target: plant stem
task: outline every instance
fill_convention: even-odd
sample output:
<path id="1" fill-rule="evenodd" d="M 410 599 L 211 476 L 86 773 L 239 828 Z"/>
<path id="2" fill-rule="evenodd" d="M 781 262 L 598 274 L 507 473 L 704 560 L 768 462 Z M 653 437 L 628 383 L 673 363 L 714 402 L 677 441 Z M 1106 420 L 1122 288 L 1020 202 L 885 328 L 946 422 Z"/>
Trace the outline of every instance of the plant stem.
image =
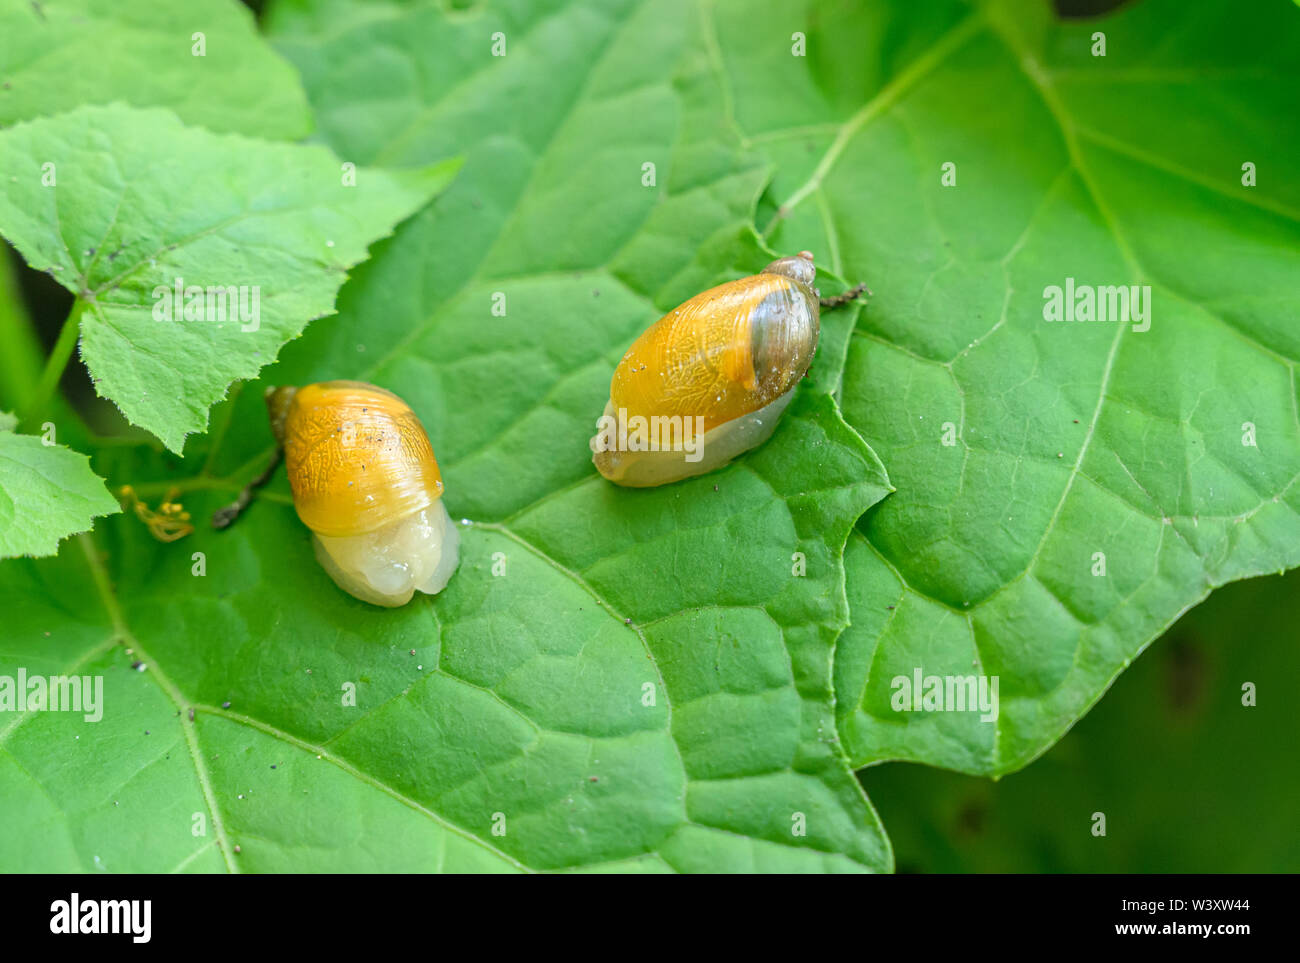
<path id="1" fill-rule="evenodd" d="M 28 312 L 22 299 L 13 259 L 0 251 L 0 346 L 0 407 L 16 412 L 25 412 L 35 388 L 41 363 L 41 348 Z"/>
<path id="2" fill-rule="evenodd" d="M 57 391 L 60 380 L 77 343 L 80 331 L 80 319 L 86 305 L 85 301 L 77 299 L 63 324 L 59 337 L 50 354 L 40 380 L 27 406 L 23 420 L 24 423 L 35 422 L 46 407 L 50 399 Z"/>

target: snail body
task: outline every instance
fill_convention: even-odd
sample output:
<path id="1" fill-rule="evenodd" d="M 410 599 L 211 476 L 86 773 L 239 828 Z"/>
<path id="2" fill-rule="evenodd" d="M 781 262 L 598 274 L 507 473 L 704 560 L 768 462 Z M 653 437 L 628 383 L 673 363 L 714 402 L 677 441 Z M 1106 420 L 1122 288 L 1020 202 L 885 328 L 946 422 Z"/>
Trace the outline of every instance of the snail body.
<path id="1" fill-rule="evenodd" d="M 414 412 L 397 395 L 373 385 L 354 381 L 330 381 L 298 387 L 269 388 L 265 395 L 273 431 L 283 450 L 295 509 L 302 522 L 312 531 L 316 558 L 340 587 L 361 600 L 388 607 L 404 605 L 417 590 L 432 595 L 443 589 L 457 566 L 459 535 L 442 502 L 443 483 L 426 431 Z"/>
<path id="2" fill-rule="evenodd" d="M 657 321 L 636 340 L 614 370 L 608 402 L 590 444 L 596 468 L 606 479 L 630 488 L 654 486 L 709 472 L 768 440 L 811 362 L 819 339 L 820 309 L 811 252 L 773 261 L 758 274 L 721 285 L 693 297 Z"/>

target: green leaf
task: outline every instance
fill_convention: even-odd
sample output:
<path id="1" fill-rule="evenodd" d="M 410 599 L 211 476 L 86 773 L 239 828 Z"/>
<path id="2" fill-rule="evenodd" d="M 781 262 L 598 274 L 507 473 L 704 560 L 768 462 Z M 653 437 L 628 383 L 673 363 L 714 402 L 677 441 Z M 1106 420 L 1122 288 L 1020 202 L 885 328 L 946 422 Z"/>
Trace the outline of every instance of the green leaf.
<path id="1" fill-rule="evenodd" d="M 291 67 L 258 36 L 251 11 L 233 0 L 189 0 L 182 4 L 161 4 L 148 0 L 3 0 L 0 4 L 0 34 L 7 40 L 0 52 L 0 125 L 6 126 L 86 105 L 119 101 L 138 107 L 171 107 L 184 122 L 214 130 L 277 139 L 297 139 L 310 131 L 310 115 L 302 87 Z"/>
<path id="2" fill-rule="evenodd" d="M 0 412 L 0 557 L 52 555 L 58 550 L 59 541 L 68 535 L 89 530 L 95 517 L 120 512 L 119 505 L 106 489 L 103 480 L 90 471 L 89 458 L 61 446 L 46 444 L 43 439 L 14 433 L 12 429 L 16 422 L 11 414 Z"/>
<path id="3" fill-rule="evenodd" d="M 252 377 L 312 320 L 333 311 L 335 292 L 371 244 L 447 184 L 459 163 L 445 162 L 420 171 L 393 173 L 358 169 L 351 187 L 339 161 L 324 148 L 270 143 L 185 127 L 168 111 L 117 107 L 90 107 L 0 132 L 0 166 L 12 175 L 0 183 L 0 229 L 34 268 L 48 272 L 84 302 L 80 351 L 100 394 L 114 401 L 130 421 L 155 433 L 171 450 L 181 451 L 186 434 L 206 428 L 208 406 L 222 398 L 233 379 Z M 190 320 L 191 288 L 199 289 L 200 319 Z"/>
<path id="4" fill-rule="evenodd" d="M 4 568 L 0 604 L 14 607 L 9 658 L 28 673 L 103 676 L 105 716 L 93 724 L 66 713 L 29 713 L 0 730 L 0 782 L 22 831 L 0 837 L 0 868 L 289 871 L 578 869 L 585 870 L 847 870 L 888 867 L 886 844 L 834 744 L 829 702 L 829 647 L 845 613 L 837 548 L 855 514 L 883 491 L 865 480 L 879 469 L 824 395 L 801 396 L 770 446 L 738 467 L 676 487 L 627 493 L 591 477 L 504 521 L 477 521 L 464 529 L 460 569 L 444 594 L 388 612 L 342 594 L 312 560 L 307 530 L 274 494 L 227 534 L 202 527 L 182 543 L 159 546 L 130 517 L 101 526 L 111 576 L 88 541 L 50 563 Z M 186 506 L 200 517 L 226 498 L 196 496 Z M 808 577 L 790 578 L 791 552 L 807 554 Z M 807 837 L 790 834 L 796 812 L 807 819 Z M 206 557 L 206 574 L 194 576 L 194 552 Z M 345 685 L 356 686 L 356 708 L 341 699 Z M 504 836 L 493 835 L 495 813 L 505 813 Z M 29 846 L 35 835 L 50 842 L 39 856 Z M 195 812 L 204 814 L 203 835 L 192 835 Z M 102 618 L 84 600 L 104 598 Z"/>
<path id="5" fill-rule="evenodd" d="M 906 763 L 868 767 L 859 774 L 890 831 L 900 872 L 1111 873 L 1293 873 L 1300 865 L 1300 841 L 1294 832 L 1293 804 L 1300 779 L 1300 751 L 1290 699 L 1271 698 L 1275 681 L 1294 677 L 1300 630 L 1295 614 L 1300 570 L 1281 577 L 1253 579 L 1226 586 L 1187 614 L 1116 680 L 1104 699 L 1044 756 L 1015 777 L 996 781 Z M 1098 810 L 1109 816 L 1104 840 L 1088 831 Z"/>
<path id="6" fill-rule="evenodd" d="M 644 326 L 694 292 L 758 269 L 771 257 L 751 228 L 767 172 L 714 122 L 721 96 L 691 6 L 664 10 L 605 3 L 470 13 L 449 21 L 438 9 L 378 9 L 316 38 L 298 34 L 293 58 L 337 100 L 317 107 L 336 148 L 358 161 L 422 165 L 455 149 L 468 155 L 465 170 L 438 203 L 402 227 L 341 291 L 338 316 L 285 348 L 274 376 L 280 384 L 350 376 L 382 383 L 410 401 L 428 426 L 447 486 L 446 504 L 463 525 L 460 568 L 443 594 L 388 612 L 342 594 L 318 566 L 279 476 L 233 529 L 159 546 L 129 517 L 99 527 L 96 548 L 0 578 L 22 615 L 17 653 L 51 667 L 103 673 L 112 725 L 33 713 L 0 738 L 23 823 L 47 826 L 63 868 L 293 870 L 853 871 L 889 869 L 889 846 L 838 745 L 832 712 L 831 649 L 847 618 L 840 554 L 854 520 L 889 490 L 883 468 L 832 401 L 855 310 L 827 313 L 815 368 L 769 443 L 719 473 L 651 491 L 619 490 L 594 474 L 587 445 L 618 358 Z M 150 453 L 120 452 L 101 463 L 111 478 L 151 493 L 180 482 L 187 511 L 202 519 L 263 463 L 270 438 L 258 390 L 221 406 L 204 474 L 181 478 Z M 54 649 L 36 630 L 57 621 L 49 589 L 61 564 L 88 569 L 106 616 Z M 94 755 L 96 800 L 63 776 L 72 751 Z M 0 867 L 31 865 L 22 832 L 0 847 Z M 390 83 L 389 70 L 430 79 L 419 97 Z M 511 54 L 492 58 L 489 27 L 508 31 Z M 658 163 L 658 184 L 642 187 L 644 162 Z M 527 123 L 503 133 L 504 105 Z M 192 835 L 193 812 L 205 814 L 207 835 Z M 131 671 L 116 637 L 145 668 Z"/>
<path id="7" fill-rule="evenodd" d="M 1233 4 L 1149 1 L 1102 22 L 1056 24 L 1013 3 L 949 9 L 941 23 L 908 19 L 898 32 L 882 32 L 871 13 L 836 20 L 837 41 L 900 68 L 856 107 L 830 102 L 804 113 L 837 126 L 788 143 L 772 194 L 785 203 L 766 232 L 775 247 L 833 237 L 846 263 L 868 266 L 875 296 L 849 349 L 842 398 L 846 417 L 882 454 L 898 492 L 863 520 L 846 556 L 853 623 L 837 645 L 838 725 L 856 765 L 904 758 L 979 774 L 1018 769 L 1053 743 L 1150 641 L 1218 584 L 1300 564 L 1300 442 L 1295 373 L 1300 344 L 1294 280 L 1300 275 L 1300 171 L 1290 96 L 1300 69 L 1300 16 L 1288 6 L 1260 5 L 1245 17 Z M 1086 285 L 1150 285 L 1150 324 L 1044 321 L 1044 290 L 1069 278 Z M 976 713 L 894 711 L 894 679 L 989 674 L 1000 679 L 1000 719 L 989 724 Z M 751 16 L 721 6 L 718 37 L 743 65 Z M 770 109 L 749 75 L 735 82 L 738 117 Z M 1106 34 L 1107 56 L 1091 55 L 1095 30 Z M 940 182 L 946 162 L 956 164 L 956 187 Z M 1248 161 L 1258 169 L 1258 186 L 1243 184 Z"/>

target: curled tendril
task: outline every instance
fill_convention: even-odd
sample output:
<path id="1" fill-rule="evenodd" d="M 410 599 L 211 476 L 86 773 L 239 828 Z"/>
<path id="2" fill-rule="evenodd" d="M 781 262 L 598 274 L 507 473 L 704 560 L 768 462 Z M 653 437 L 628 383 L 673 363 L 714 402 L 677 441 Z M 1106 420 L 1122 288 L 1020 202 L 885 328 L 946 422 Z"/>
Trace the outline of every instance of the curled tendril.
<path id="1" fill-rule="evenodd" d="M 149 508 L 146 502 L 142 501 L 130 485 L 125 485 L 119 491 L 119 497 L 126 508 L 133 509 L 137 517 L 146 525 L 153 537 L 162 542 L 170 543 L 178 540 L 193 532 L 194 527 L 190 520 L 190 515 L 176 499 L 180 491 L 174 488 L 168 491 L 156 511 Z"/>

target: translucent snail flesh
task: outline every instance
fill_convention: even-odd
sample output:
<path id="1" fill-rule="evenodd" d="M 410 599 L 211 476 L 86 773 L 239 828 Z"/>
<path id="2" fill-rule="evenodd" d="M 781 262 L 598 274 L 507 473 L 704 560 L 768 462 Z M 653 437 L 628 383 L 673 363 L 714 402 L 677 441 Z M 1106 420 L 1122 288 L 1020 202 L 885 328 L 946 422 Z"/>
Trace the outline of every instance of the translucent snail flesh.
<path id="1" fill-rule="evenodd" d="M 363 601 L 390 607 L 406 604 L 416 590 L 433 595 L 444 588 L 457 566 L 459 535 L 442 502 L 443 483 L 427 434 L 415 413 L 395 394 L 373 385 L 354 381 L 330 381 L 298 387 L 268 388 L 266 400 L 274 434 L 283 449 L 296 513 L 312 532 L 316 558 L 341 588 Z"/>
<path id="2" fill-rule="evenodd" d="M 616 367 L 611 383 L 610 397 L 591 443 L 594 465 L 604 477 L 622 486 L 649 487 L 712 471 L 767 440 L 812 361 L 819 335 L 820 313 L 812 253 L 774 260 L 759 274 L 726 283 L 691 298 L 648 328 L 633 344 Z"/>

